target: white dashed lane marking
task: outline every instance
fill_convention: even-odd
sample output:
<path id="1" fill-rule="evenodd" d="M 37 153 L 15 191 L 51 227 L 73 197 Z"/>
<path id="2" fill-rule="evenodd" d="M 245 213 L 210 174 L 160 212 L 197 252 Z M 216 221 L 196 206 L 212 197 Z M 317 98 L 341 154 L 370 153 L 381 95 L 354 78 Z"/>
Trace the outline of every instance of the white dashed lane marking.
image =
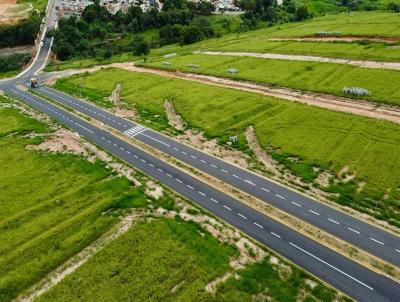
<path id="1" fill-rule="evenodd" d="M 319 213 L 310 209 L 308 211 L 318 216 L 321 215 Z"/>
<path id="2" fill-rule="evenodd" d="M 370 237 L 371 240 L 379 244 L 384 245 L 384 243 L 380 241 L 375 239 L 375 238 Z"/>
<path id="3" fill-rule="evenodd" d="M 330 218 L 328 218 L 328 220 L 334 223 L 339 225 L 340 223 L 335 220 L 334 220 Z"/>
<path id="4" fill-rule="evenodd" d="M 291 203 L 296 206 L 301 207 L 303 207 L 301 205 L 297 203 L 292 201 Z"/>
<path id="5" fill-rule="evenodd" d="M 225 208 L 230 211 L 232 210 L 232 209 L 225 205 L 224 204 L 224 208 Z"/>
<path id="6" fill-rule="evenodd" d="M 264 227 L 259 224 L 255 222 L 254 221 L 254 225 L 256 225 L 258 227 L 264 229 L 262 228 Z"/>
<path id="7" fill-rule="evenodd" d="M 238 216 L 242 217 L 242 218 L 247 220 L 247 217 L 243 215 L 240 213 L 238 213 Z"/>
<path id="8" fill-rule="evenodd" d="M 272 235 L 280 239 L 281 239 L 281 236 L 273 232 L 271 232 Z"/>
<path id="9" fill-rule="evenodd" d="M 348 228 L 349 230 L 358 234 L 360 234 L 360 232 L 356 230 L 349 227 Z"/>

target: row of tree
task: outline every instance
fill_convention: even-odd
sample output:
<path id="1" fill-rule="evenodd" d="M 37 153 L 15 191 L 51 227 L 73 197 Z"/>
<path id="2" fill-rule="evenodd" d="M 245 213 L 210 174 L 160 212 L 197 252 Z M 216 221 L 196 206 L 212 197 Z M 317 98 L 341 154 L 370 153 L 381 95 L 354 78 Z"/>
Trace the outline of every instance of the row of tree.
<path id="1" fill-rule="evenodd" d="M 18 70 L 22 69 L 26 64 L 30 61 L 31 57 L 29 53 L 17 53 L 4 57 L 0 57 L 0 72 L 6 72 Z"/>
<path id="2" fill-rule="evenodd" d="M 118 12 L 114 15 L 110 14 L 106 8 L 99 5 L 98 1 L 86 7 L 81 18 L 72 17 L 61 19 L 57 30 L 51 33 L 54 38 L 53 50 L 60 60 L 65 60 L 75 57 L 106 57 L 123 52 L 133 52 L 138 55 L 147 54 L 150 46 L 144 39 L 137 37 L 133 38 L 136 34 L 155 27 L 160 29 L 160 39 L 154 45 L 163 45 L 178 42 L 182 44 L 192 43 L 206 38 L 213 37 L 215 33 L 206 19 L 199 17 L 193 18 L 197 15 L 209 15 L 213 10 L 209 2 L 188 3 L 184 0 L 165 0 L 162 11 L 153 8 L 144 13 L 139 6 L 131 6 L 126 13 Z"/>

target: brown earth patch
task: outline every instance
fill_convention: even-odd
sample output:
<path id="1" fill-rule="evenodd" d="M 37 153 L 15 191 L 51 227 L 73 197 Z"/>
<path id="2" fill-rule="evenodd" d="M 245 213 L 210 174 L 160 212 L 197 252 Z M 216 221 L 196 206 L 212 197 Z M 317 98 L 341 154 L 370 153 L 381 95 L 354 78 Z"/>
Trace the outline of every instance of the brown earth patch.
<path id="1" fill-rule="evenodd" d="M 185 123 L 180 115 L 176 113 L 176 111 L 173 102 L 169 100 L 165 99 L 164 104 L 164 106 L 169 125 L 180 131 L 184 131 L 186 127 L 186 123 Z"/>
<path id="2" fill-rule="evenodd" d="M 372 36 L 358 36 L 354 35 L 352 36 L 348 35 L 344 36 L 319 36 L 312 35 L 312 36 L 297 37 L 277 38 L 273 38 L 268 40 L 271 41 L 305 41 L 318 42 L 322 41 L 331 42 L 354 42 L 367 40 L 369 41 L 386 43 L 387 42 L 391 42 L 395 43 L 400 41 L 399 37 Z"/>

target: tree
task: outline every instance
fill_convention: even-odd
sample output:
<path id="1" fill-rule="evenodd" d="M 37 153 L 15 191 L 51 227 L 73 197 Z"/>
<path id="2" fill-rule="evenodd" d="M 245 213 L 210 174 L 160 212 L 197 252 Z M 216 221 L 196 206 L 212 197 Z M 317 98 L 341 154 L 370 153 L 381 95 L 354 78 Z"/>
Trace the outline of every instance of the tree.
<path id="1" fill-rule="evenodd" d="M 162 10 L 166 12 L 170 11 L 181 10 L 186 10 L 187 8 L 187 4 L 186 0 L 165 0 L 164 4 L 163 5 Z"/>
<path id="2" fill-rule="evenodd" d="M 307 7 L 308 6 L 303 5 L 299 7 L 298 7 L 295 12 L 295 20 L 297 21 L 301 21 L 305 20 L 309 17 L 309 13 Z"/>
<path id="3" fill-rule="evenodd" d="M 150 51 L 150 47 L 148 42 L 146 42 L 144 38 L 141 36 L 135 36 L 133 42 L 133 51 L 134 55 L 139 56 L 144 55 L 148 55 Z"/>

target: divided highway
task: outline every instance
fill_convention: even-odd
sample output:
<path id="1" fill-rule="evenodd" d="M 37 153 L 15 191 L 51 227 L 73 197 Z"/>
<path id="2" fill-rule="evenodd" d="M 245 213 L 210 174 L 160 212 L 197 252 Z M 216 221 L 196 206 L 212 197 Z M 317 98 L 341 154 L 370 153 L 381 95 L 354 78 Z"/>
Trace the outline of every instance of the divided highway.
<path id="1" fill-rule="evenodd" d="M 42 85 L 35 91 L 63 105 L 76 110 L 101 122 L 112 127 L 128 136 L 133 137 L 153 147 L 229 184 L 309 223 L 382 259 L 396 266 L 400 266 L 400 237 L 369 224 L 287 188 L 279 184 L 264 178 L 183 144 L 139 124 L 122 118 L 110 112 L 66 94 Z"/>
<path id="2" fill-rule="evenodd" d="M 281 224 L 206 184 L 199 181 L 179 170 L 120 139 L 61 108 L 47 101 L 19 89 L 12 83 L 0 86 L 7 93 L 55 119 L 112 154 L 152 177 L 229 223 L 273 250 L 357 300 L 362 301 L 400 301 L 400 285 L 390 279 L 375 273 L 314 241 Z M 144 138 L 153 132 L 141 126 L 135 126 L 123 131 L 129 136 L 141 134 Z M 157 138 L 152 136 L 152 140 Z"/>

